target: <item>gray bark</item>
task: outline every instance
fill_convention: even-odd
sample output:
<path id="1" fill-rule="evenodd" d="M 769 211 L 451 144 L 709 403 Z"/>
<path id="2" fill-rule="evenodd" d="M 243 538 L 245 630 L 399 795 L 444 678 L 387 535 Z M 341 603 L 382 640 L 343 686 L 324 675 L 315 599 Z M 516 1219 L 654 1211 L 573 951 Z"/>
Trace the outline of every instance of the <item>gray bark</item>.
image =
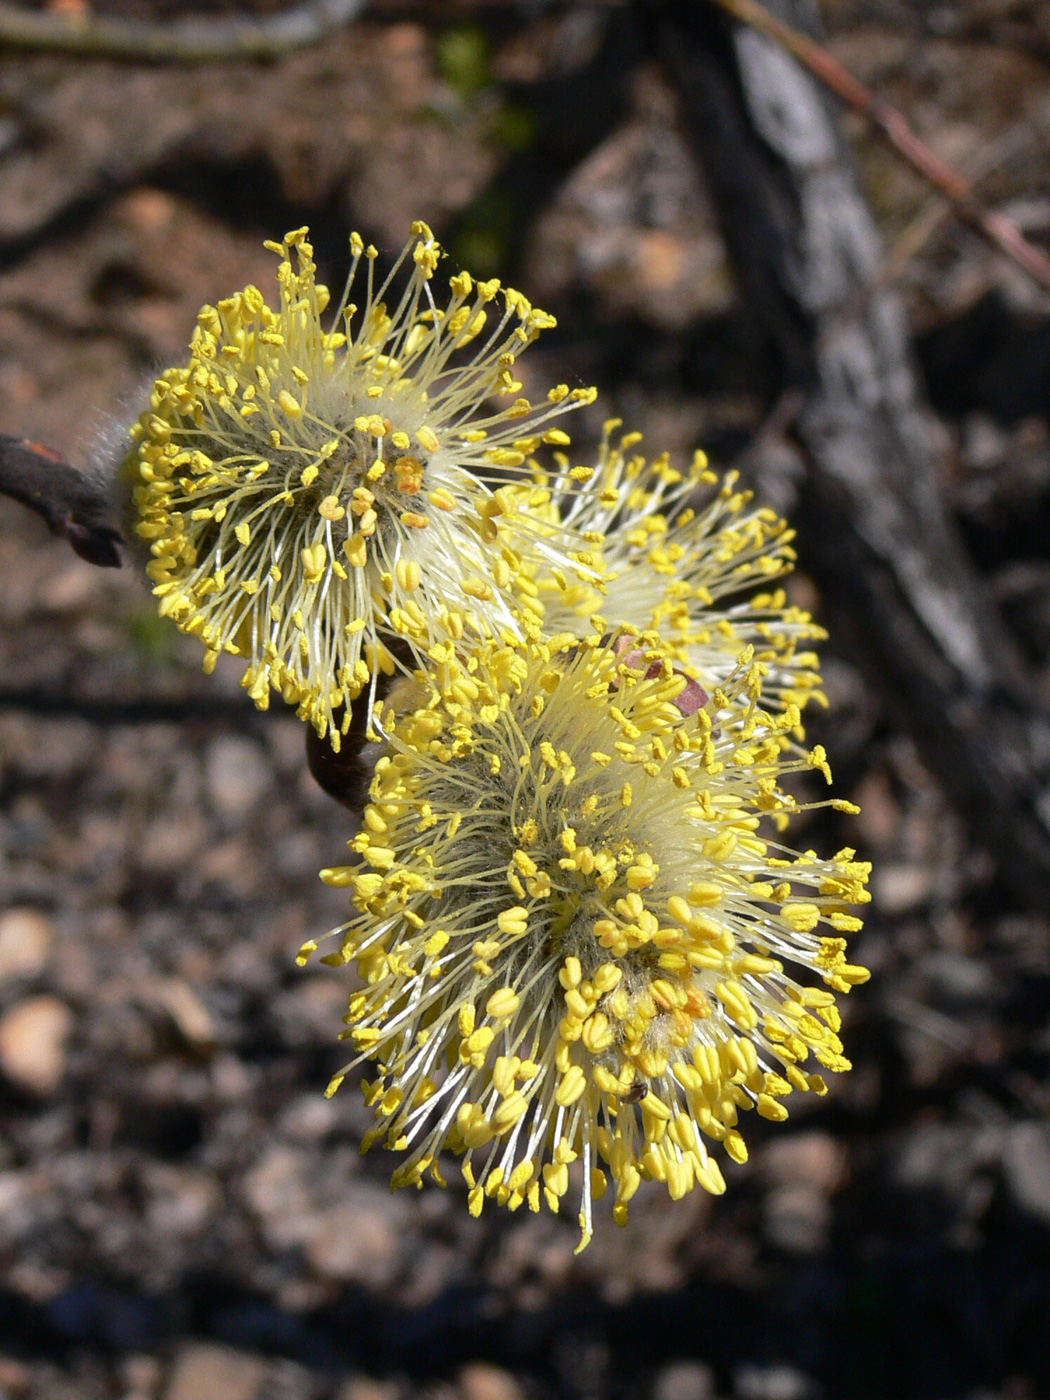
<path id="1" fill-rule="evenodd" d="M 684 122 L 712 191 L 748 311 L 774 369 L 775 390 L 799 390 L 801 403 L 792 430 L 808 466 L 798 513 L 803 562 L 820 584 L 831 624 L 844 634 L 872 683 L 881 688 L 981 844 L 991 849 L 1016 896 L 1031 908 L 1050 906 L 1050 719 L 1035 697 L 1034 686 L 940 499 L 925 409 L 909 357 L 904 312 L 892 290 L 872 290 L 881 261 L 878 234 L 830 98 L 795 59 L 759 33 L 730 23 L 713 5 L 668 2 L 653 6 L 661 55 L 680 95 Z M 804 0 L 772 0 L 770 8 L 791 25 L 814 33 L 814 17 Z"/>

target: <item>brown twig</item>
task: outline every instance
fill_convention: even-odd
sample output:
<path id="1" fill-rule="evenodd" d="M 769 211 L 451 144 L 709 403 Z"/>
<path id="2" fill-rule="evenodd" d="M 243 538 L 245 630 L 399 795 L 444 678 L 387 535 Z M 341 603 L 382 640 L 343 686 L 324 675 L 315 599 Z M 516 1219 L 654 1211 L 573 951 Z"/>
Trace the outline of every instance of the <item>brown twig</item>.
<path id="1" fill-rule="evenodd" d="M 933 152 L 910 128 L 902 114 L 860 82 L 824 47 L 799 30 L 787 25 L 757 0 L 716 0 L 717 4 L 741 22 L 746 23 L 790 52 L 837 96 L 868 118 L 893 147 L 950 200 L 962 217 L 1021 267 L 1040 285 L 1050 290 L 1050 259 L 1027 240 L 1012 220 L 986 208 L 978 201 L 969 182 Z"/>
<path id="2" fill-rule="evenodd" d="M 96 15 L 88 10 L 81 14 L 29 11 L 8 3 L 0 3 L 0 46 L 63 52 L 77 55 L 148 61 L 196 63 L 244 58 L 269 59 L 316 43 L 356 19 L 367 0 L 309 0 L 277 14 L 259 17 L 238 16 L 184 19 L 165 23 Z"/>
<path id="3" fill-rule="evenodd" d="M 118 545 L 122 537 L 112 524 L 108 499 L 103 487 L 75 468 L 56 452 L 40 444 L 0 434 L 0 495 L 8 496 L 40 515 L 53 533 L 67 540 L 81 558 L 100 567 L 121 567 Z"/>
<path id="4" fill-rule="evenodd" d="M 827 335 L 841 335 L 866 312 L 876 294 L 900 280 L 908 266 L 931 240 L 935 238 L 952 215 L 954 205 L 944 196 L 936 191 L 929 195 L 922 208 L 897 237 L 886 252 L 874 277 L 852 297 L 847 305 L 828 329 Z M 991 146 L 983 148 L 972 161 L 967 178 L 975 185 L 1035 143 L 1036 139 L 1030 120 L 1013 127 Z"/>

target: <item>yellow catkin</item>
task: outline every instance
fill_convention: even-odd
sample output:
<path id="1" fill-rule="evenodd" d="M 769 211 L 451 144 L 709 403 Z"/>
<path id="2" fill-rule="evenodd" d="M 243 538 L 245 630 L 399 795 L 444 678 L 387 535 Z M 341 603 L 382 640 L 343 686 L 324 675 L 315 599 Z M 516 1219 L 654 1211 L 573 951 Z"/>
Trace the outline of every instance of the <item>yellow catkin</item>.
<path id="1" fill-rule="evenodd" d="M 362 304 L 331 307 L 304 228 L 269 246 L 278 256 L 276 306 L 253 285 L 200 312 L 185 361 L 163 372 L 134 428 L 123 475 L 134 530 L 151 555 L 146 567 L 163 614 L 204 643 L 206 669 L 224 652 L 241 657 L 248 694 L 263 708 L 275 689 L 337 747 L 342 719 L 378 670 L 430 664 L 432 650 L 462 638 L 534 632 L 537 618 L 518 598 L 516 575 L 544 559 L 567 571 L 587 542 L 568 526 L 554 539 L 545 525 L 522 528 L 518 506 L 536 487 L 518 442 L 544 437 L 551 420 L 592 401 L 594 391 L 579 389 L 532 406 L 517 398 L 492 412 L 493 391 L 514 394 L 516 359 L 553 320 L 514 291 L 453 275 L 444 309 L 435 311 L 435 276 L 444 254 L 426 225 L 418 222 L 387 279 L 372 281 L 374 251 L 352 236 L 349 294 L 362 260 L 369 265 Z M 504 547 L 505 521 L 516 520 L 513 551 Z M 557 469 L 567 491 L 579 489 L 568 470 Z"/>
<path id="2" fill-rule="evenodd" d="M 742 652 L 749 647 L 761 672 L 764 706 L 798 713 L 813 699 L 824 701 L 814 644 L 825 635 L 808 614 L 789 603 L 780 582 L 794 565 L 793 532 L 774 512 L 754 504 L 749 492 L 738 489 L 735 472 L 719 479 L 700 452 L 687 470 L 676 469 L 665 455 L 648 461 L 634 451 L 642 436 L 636 432 L 616 435 L 620 420 L 608 421 L 588 490 L 567 501 L 551 493 L 540 512 L 554 538 L 567 523 L 593 542 L 605 576 L 597 582 L 583 572 L 563 571 L 556 567 L 526 568 L 527 581 L 544 606 L 548 629 L 587 636 L 595 612 L 641 630 L 658 629 L 677 661 L 710 686 L 721 684 L 733 671 Z M 698 489 L 707 490 L 707 502 L 694 509 Z M 790 811 L 792 804 L 782 794 L 773 801 Z M 677 781 L 685 780 L 685 770 L 679 767 Z"/>
<path id="3" fill-rule="evenodd" d="M 718 1193 L 726 1186 L 713 1152 L 744 1162 L 748 1111 L 776 1122 L 786 1117 L 790 1092 L 824 1092 L 818 1070 L 846 1069 L 835 997 L 862 980 L 863 970 L 847 962 L 842 909 L 865 901 L 868 868 L 847 849 L 828 859 L 766 847 L 764 833 L 783 775 L 808 766 L 810 756 L 793 744 L 798 714 L 782 706 L 764 709 L 751 655 L 696 707 L 667 645 L 653 632 L 596 633 L 581 643 L 571 635 L 523 643 L 504 637 L 435 664 L 432 689 L 395 694 L 392 722 L 354 849 L 362 864 L 325 872 L 329 884 L 351 886 L 358 913 L 339 931 L 335 963 L 354 962 L 361 988 L 351 997 L 347 1031 L 359 1057 L 375 1060 L 376 1137 L 406 1157 L 394 1181 L 417 1181 L 446 1147 L 462 1154 L 475 1212 L 487 1202 L 560 1210 L 567 1192 L 578 1189 L 583 1243 L 593 1233 L 593 1204 L 608 1191 L 614 1220 L 622 1224 L 643 1176 L 661 1182 L 675 1200 L 698 1188 Z"/>

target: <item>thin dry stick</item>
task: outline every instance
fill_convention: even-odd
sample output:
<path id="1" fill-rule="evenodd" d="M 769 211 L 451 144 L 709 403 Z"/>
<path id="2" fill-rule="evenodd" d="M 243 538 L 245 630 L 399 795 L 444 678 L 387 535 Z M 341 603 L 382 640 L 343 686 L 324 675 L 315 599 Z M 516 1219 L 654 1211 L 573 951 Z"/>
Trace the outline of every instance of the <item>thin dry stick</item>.
<path id="1" fill-rule="evenodd" d="M 279 14 L 259 17 L 235 16 L 210 19 L 196 18 L 164 23 L 95 15 L 88 10 L 81 14 L 29 11 L 7 3 L 0 3 L 0 46 L 65 52 L 85 56 L 108 57 L 130 60 L 204 62 L 244 58 L 269 59 L 314 44 L 356 19 L 367 0 L 311 0 Z"/>
<path id="2" fill-rule="evenodd" d="M 952 214 L 954 207 L 946 197 L 937 192 L 930 195 L 916 217 L 906 227 L 889 248 L 875 277 L 850 298 L 822 338 L 826 345 L 828 337 L 843 333 L 864 314 L 876 295 L 901 277 L 908 265 L 937 234 Z M 1024 122 L 1016 125 L 990 147 L 985 147 L 972 161 L 968 177 L 974 185 L 1033 145 L 1035 138 L 1030 123 Z"/>
<path id="3" fill-rule="evenodd" d="M 962 217 L 1029 273 L 1041 285 L 1050 291 L 1050 260 L 1024 237 L 1013 220 L 985 208 L 978 202 L 968 181 L 945 163 L 911 130 L 901 113 L 878 97 L 817 42 L 779 19 L 757 0 L 715 0 L 718 5 L 740 21 L 752 26 L 792 54 L 842 100 L 867 117 L 903 157 L 949 198 Z"/>
<path id="4" fill-rule="evenodd" d="M 931 196 L 924 207 L 902 232 L 888 250 L 879 277 L 880 285 L 896 280 L 907 265 L 937 233 L 953 207 L 939 193 Z M 971 188 L 1036 144 L 1036 134 L 1028 120 L 1013 127 L 992 145 L 975 154 L 967 174 Z"/>

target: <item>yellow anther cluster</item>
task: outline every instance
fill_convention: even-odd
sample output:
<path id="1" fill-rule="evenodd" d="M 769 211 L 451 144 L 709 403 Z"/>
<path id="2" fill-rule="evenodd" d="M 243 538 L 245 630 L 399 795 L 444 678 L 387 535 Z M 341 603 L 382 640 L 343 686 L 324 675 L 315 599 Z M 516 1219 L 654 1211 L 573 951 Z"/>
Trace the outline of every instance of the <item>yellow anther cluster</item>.
<path id="1" fill-rule="evenodd" d="M 673 468 L 665 454 L 651 462 L 631 451 L 642 439 L 638 432 L 612 440 L 621 420 L 607 420 L 597 466 L 588 490 L 560 496 L 554 488 L 543 513 L 555 532 L 567 527 L 599 546 L 602 580 L 563 576 L 555 565 L 528 576 L 544 605 L 547 628 L 585 634 L 596 611 L 614 625 L 657 629 L 680 664 L 688 666 L 707 685 L 719 684 L 734 668 L 741 651 L 748 645 L 766 669 L 762 692 L 768 705 L 804 705 L 814 696 L 823 701 L 817 657 L 810 647 L 826 636 L 806 612 L 788 603 L 783 589 L 771 586 L 794 566 L 793 531 L 771 509 L 753 506 L 750 492 L 738 488 L 735 472 L 720 481 L 699 451 L 685 473 Z M 702 487 L 718 487 L 699 510 L 691 504 Z"/>
<path id="2" fill-rule="evenodd" d="M 270 246 L 278 256 L 279 307 L 273 309 L 254 286 L 200 312 L 187 361 L 157 379 L 149 406 L 132 430 L 133 450 L 127 462 L 135 530 L 152 552 L 148 570 L 162 611 L 203 642 L 209 671 L 224 651 L 245 659 L 244 686 L 262 709 L 274 688 L 337 747 L 350 722 L 350 703 L 378 672 L 406 663 L 425 664 L 430 648 L 451 638 L 525 632 L 533 613 L 511 588 L 517 572 L 553 554 L 577 572 L 582 538 L 516 523 L 513 548 L 503 526 L 532 485 L 506 486 L 506 469 L 523 465 L 543 441 L 565 446 L 568 436 L 547 422 L 594 398 L 593 390 L 557 388 L 536 408 L 520 397 L 517 357 L 554 320 L 498 281 L 476 283 L 466 272 L 452 277 L 447 305 L 437 308 L 433 284 L 441 252 L 428 226 L 419 222 L 389 277 L 375 286 L 375 250 L 353 236 L 351 269 L 341 301 L 328 316 L 329 291 L 319 283 L 305 228 Z M 362 260 L 367 267 L 362 305 L 350 302 Z M 393 301 L 401 267 L 408 267 L 407 285 Z"/>
<path id="3" fill-rule="evenodd" d="M 713 1143 L 739 1162 L 747 1157 L 738 1121 L 746 1111 L 781 1120 L 792 1091 L 824 1093 L 821 1072 L 846 1069 L 835 997 L 868 975 L 846 961 L 843 934 L 860 926 L 846 906 L 865 902 L 868 868 L 845 849 L 829 860 L 791 853 L 759 833 L 772 798 L 796 811 L 779 780 L 824 759 L 797 746 L 798 706 L 761 709 L 750 652 L 699 709 L 686 702 L 691 684 L 655 632 L 629 637 L 630 652 L 605 636 L 489 644 L 440 668 L 418 706 L 398 695 L 361 831 L 351 844 L 362 863 L 324 872 L 326 881 L 351 888 L 359 913 L 341 931 L 333 963 L 353 961 L 365 988 L 351 999 L 346 1037 L 379 1071 L 368 1092 L 380 1120 L 370 1137 L 407 1154 L 394 1183 L 419 1183 L 447 1147 L 460 1154 L 475 1214 L 488 1197 L 511 1208 L 556 1209 L 570 1190 L 577 1196 L 584 1244 L 591 1237 L 593 1203 L 610 1189 L 620 1224 L 642 1179 L 662 1181 L 675 1199 L 694 1188 L 725 1190 Z"/>

